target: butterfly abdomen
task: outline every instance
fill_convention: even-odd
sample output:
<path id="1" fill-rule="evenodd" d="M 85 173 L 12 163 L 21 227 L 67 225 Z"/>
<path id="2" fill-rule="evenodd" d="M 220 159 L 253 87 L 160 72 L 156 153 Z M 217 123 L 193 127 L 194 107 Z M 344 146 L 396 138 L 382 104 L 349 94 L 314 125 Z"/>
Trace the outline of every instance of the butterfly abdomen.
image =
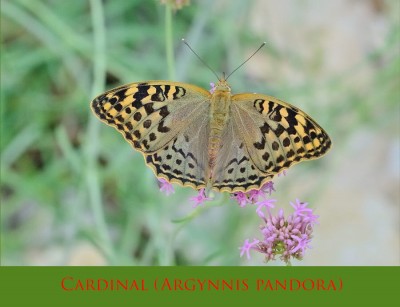
<path id="1" fill-rule="evenodd" d="M 211 99 L 210 114 L 209 113 L 210 121 L 210 133 L 208 143 L 208 153 L 209 159 L 208 163 L 210 172 L 208 172 L 211 177 L 212 175 L 212 171 L 215 166 L 216 160 L 217 155 L 222 143 L 222 134 L 227 124 L 229 117 L 229 110 L 231 102 L 231 93 L 226 91 L 222 91 L 216 90 L 213 95 Z"/>

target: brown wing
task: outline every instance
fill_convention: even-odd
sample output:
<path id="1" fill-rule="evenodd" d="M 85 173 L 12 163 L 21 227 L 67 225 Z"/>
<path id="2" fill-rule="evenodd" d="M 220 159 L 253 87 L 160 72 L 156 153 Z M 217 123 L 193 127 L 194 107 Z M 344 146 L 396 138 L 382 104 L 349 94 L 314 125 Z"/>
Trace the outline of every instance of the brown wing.
<path id="1" fill-rule="evenodd" d="M 208 161 L 208 152 L 209 120 L 207 110 L 202 110 L 195 119 L 166 146 L 153 154 L 149 154 L 145 156 L 146 162 L 156 175 L 158 177 L 163 178 L 173 183 L 176 183 L 196 189 L 204 188 L 207 185 L 206 172 Z"/>
<path id="2" fill-rule="evenodd" d="M 116 128 L 135 149 L 143 153 L 146 162 L 157 176 L 173 182 L 198 188 L 204 187 L 206 181 L 205 172 L 207 162 L 209 126 L 208 116 L 210 105 L 210 93 L 203 89 L 189 84 L 165 81 L 151 81 L 140 83 L 132 83 L 109 91 L 99 96 L 92 101 L 91 106 L 94 112 L 103 122 Z"/>
<path id="3" fill-rule="evenodd" d="M 213 187 L 218 190 L 232 192 L 241 191 L 245 192 L 254 189 L 260 189 L 263 184 L 272 179 L 274 175 L 301 161 L 315 159 L 325 154 L 331 146 L 331 140 L 324 130 L 307 114 L 293 106 L 270 96 L 248 93 L 235 95 L 232 98 L 230 121 L 222 137 L 223 143 L 217 158 L 216 168 L 213 175 Z"/>
<path id="4" fill-rule="evenodd" d="M 251 159 L 255 166 L 263 173 L 273 175 L 278 173 L 296 163 L 301 161 L 315 159 L 325 154 L 331 148 L 331 140 L 325 131 L 309 116 L 304 112 L 289 104 L 271 96 L 255 94 L 240 94 L 233 96 L 231 109 L 234 125 L 245 145 Z"/>
<path id="5" fill-rule="evenodd" d="M 149 81 L 140 83 L 131 83 L 106 92 L 93 100 L 91 106 L 93 111 L 103 122 L 116 128 L 134 148 L 144 153 L 152 153 L 162 148 L 172 140 L 194 120 L 200 112 L 205 112 L 209 107 L 209 101 L 211 94 L 207 91 L 199 87 L 184 83 L 164 81 Z"/>
<path id="6" fill-rule="evenodd" d="M 212 175 L 212 186 L 214 190 L 221 191 L 226 191 L 231 193 L 240 191 L 244 192 L 253 189 L 257 189 L 272 178 L 272 175 L 260 172 L 254 164 L 250 157 L 244 141 L 238 131 L 233 118 L 231 118 L 228 123 L 226 128 L 223 133 L 222 138 L 222 145 L 217 156 L 216 165 Z"/>

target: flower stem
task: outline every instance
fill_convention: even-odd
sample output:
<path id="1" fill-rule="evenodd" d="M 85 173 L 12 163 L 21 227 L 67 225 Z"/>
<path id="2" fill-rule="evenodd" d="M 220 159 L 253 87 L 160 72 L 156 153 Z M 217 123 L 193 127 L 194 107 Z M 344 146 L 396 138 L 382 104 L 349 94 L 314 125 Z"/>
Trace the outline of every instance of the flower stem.
<path id="1" fill-rule="evenodd" d="M 166 54 L 168 73 L 168 77 L 171 81 L 175 79 L 175 66 L 174 59 L 173 40 L 173 36 L 172 15 L 172 8 L 171 6 L 168 2 L 165 6 L 165 42 Z"/>
<path id="2" fill-rule="evenodd" d="M 102 199 L 100 189 L 99 177 L 97 172 L 96 165 L 98 154 L 98 143 L 99 127 L 98 122 L 90 112 L 88 120 L 88 126 L 86 144 L 86 182 L 88 190 L 90 207 L 92 212 L 98 236 L 98 243 L 102 248 L 105 255 L 110 262 L 113 263 L 114 255 L 112 243 L 110 236 L 108 232 L 103 210 Z M 94 39 L 94 52 L 92 96 L 104 90 L 104 86 L 106 70 L 105 47 L 105 35 L 104 18 L 102 4 L 100 0 L 90 0 L 91 11 Z"/>

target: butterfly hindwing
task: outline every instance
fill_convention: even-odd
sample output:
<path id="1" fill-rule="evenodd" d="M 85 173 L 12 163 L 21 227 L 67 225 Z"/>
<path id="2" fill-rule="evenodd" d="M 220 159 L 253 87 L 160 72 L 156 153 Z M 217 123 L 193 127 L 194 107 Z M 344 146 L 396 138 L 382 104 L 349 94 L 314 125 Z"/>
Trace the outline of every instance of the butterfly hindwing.
<path id="1" fill-rule="evenodd" d="M 216 166 L 212 178 L 212 185 L 215 190 L 222 191 L 226 191 L 231 193 L 241 191 L 243 192 L 249 190 L 258 188 L 271 179 L 272 175 L 260 172 L 254 164 L 248 152 L 244 142 L 236 128 L 237 126 L 231 117 L 222 136 L 223 142 L 218 154 L 216 162 Z"/>
<path id="2" fill-rule="evenodd" d="M 209 126 L 208 117 L 201 111 L 198 116 L 165 147 L 153 154 L 149 154 L 145 156 L 146 162 L 157 176 L 165 179 L 170 182 L 178 183 L 185 186 L 190 186 L 196 189 L 204 188 L 207 182 L 206 175 L 208 156 L 207 148 L 208 144 Z"/>

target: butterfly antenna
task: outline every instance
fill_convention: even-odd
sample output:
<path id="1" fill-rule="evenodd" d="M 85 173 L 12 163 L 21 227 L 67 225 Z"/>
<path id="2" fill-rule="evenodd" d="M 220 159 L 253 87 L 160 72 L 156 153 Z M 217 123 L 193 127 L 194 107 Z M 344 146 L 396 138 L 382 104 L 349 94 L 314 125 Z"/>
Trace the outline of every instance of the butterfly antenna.
<path id="1" fill-rule="evenodd" d="M 225 80 L 229 80 L 227 79 L 236 71 L 240 68 L 254 56 L 260 49 L 266 45 L 266 42 L 263 42 L 259 48 L 246 60 L 244 62 L 231 72 Z"/>
<path id="2" fill-rule="evenodd" d="M 182 40 L 182 41 L 195 55 L 204 65 L 210 69 L 220 82 L 220 79 L 215 71 L 200 57 L 191 47 L 186 41 L 183 37 Z"/>

